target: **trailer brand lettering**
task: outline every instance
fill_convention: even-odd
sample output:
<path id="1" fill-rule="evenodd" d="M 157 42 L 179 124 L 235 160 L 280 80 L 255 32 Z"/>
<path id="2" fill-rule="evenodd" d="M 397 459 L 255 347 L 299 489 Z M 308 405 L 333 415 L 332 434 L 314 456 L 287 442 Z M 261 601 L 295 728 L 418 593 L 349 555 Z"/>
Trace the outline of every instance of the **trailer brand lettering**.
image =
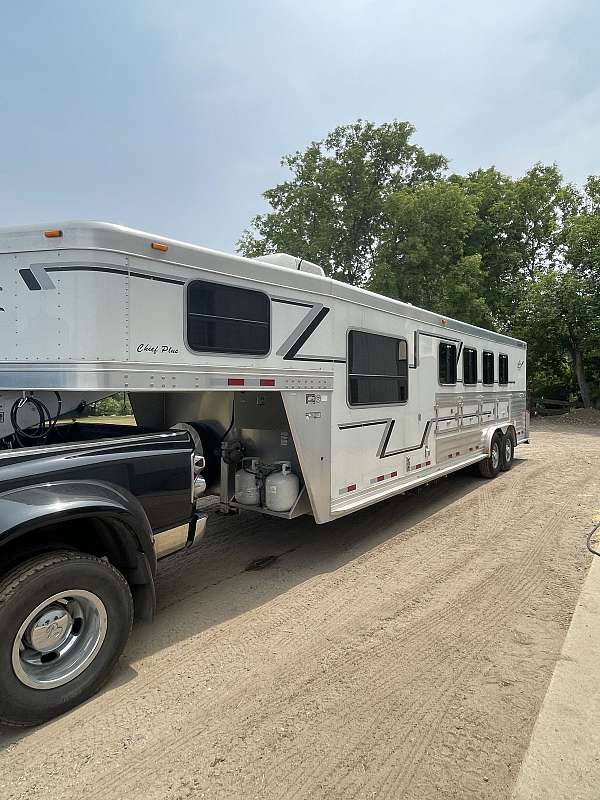
<path id="1" fill-rule="evenodd" d="M 138 345 L 137 350 L 138 353 L 151 353 L 157 356 L 159 352 L 162 354 L 178 354 L 180 350 L 169 345 L 157 345 L 142 343 Z"/>

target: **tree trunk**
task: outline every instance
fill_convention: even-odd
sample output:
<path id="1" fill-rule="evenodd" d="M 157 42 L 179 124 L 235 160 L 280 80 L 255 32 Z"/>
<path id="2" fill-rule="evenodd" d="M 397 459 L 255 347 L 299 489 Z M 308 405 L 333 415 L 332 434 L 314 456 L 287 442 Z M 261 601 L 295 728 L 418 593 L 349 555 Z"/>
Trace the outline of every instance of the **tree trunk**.
<path id="1" fill-rule="evenodd" d="M 572 355 L 574 368 L 584 408 L 591 408 L 591 401 L 589 387 L 587 380 L 585 376 L 582 353 L 580 349 L 574 345 L 572 347 Z"/>

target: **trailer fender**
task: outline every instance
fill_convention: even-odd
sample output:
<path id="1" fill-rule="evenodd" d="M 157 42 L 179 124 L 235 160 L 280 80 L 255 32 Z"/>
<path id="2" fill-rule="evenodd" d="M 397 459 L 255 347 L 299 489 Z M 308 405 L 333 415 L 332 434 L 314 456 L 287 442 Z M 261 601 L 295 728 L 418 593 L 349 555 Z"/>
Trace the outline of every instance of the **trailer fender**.
<path id="1" fill-rule="evenodd" d="M 155 604 L 154 579 L 156 564 L 152 530 L 143 508 L 135 497 L 122 489 L 101 481 L 70 481 L 66 482 L 51 482 L 38 485 L 16 488 L 0 494 L 0 561 L 5 567 L 29 549 L 44 548 L 44 539 L 55 543 L 57 530 L 63 523 L 69 531 L 67 542 L 84 550 L 92 550 L 89 532 L 85 525 L 86 520 L 93 520 L 95 540 L 122 571 L 130 584 L 136 603 L 136 616 L 145 619 L 153 618 Z M 81 527 L 73 524 L 81 520 Z"/>
<path id="2" fill-rule="evenodd" d="M 486 429 L 482 434 L 482 447 L 484 452 L 488 455 L 490 454 L 491 443 L 494 435 L 497 431 L 501 431 L 505 435 L 510 429 L 513 436 L 513 440 L 516 445 L 516 437 L 514 433 L 514 427 L 511 422 L 505 422 L 505 423 L 493 425 Z"/>

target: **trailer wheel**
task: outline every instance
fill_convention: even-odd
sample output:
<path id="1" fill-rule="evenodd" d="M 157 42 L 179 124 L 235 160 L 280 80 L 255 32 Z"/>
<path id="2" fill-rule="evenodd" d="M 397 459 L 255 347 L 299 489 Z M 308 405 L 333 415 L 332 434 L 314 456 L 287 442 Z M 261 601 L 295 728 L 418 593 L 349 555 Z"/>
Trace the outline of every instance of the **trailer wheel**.
<path id="1" fill-rule="evenodd" d="M 479 463 L 480 474 L 484 477 L 489 479 L 494 478 L 497 476 L 500 470 L 502 447 L 502 438 L 497 432 L 492 439 L 490 447 L 490 455 L 484 460 Z"/>
<path id="2" fill-rule="evenodd" d="M 511 469 L 513 465 L 514 451 L 514 441 L 509 431 L 502 438 L 500 468 L 503 471 L 507 471 Z"/>
<path id="3" fill-rule="evenodd" d="M 60 551 L 35 557 L 17 567 L 0 581 L 0 723 L 25 727 L 41 723 L 70 709 L 94 694 L 108 678 L 127 642 L 133 621 L 133 604 L 130 589 L 124 577 L 107 561 L 80 552 Z"/>

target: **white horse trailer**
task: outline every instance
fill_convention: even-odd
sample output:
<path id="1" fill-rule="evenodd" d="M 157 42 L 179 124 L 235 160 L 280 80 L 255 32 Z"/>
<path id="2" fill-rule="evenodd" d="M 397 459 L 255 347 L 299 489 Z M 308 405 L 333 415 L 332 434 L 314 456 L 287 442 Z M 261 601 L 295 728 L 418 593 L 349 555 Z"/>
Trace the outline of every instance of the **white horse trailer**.
<path id="1" fill-rule="evenodd" d="M 329 279 L 317 265 L 281 253 L 253 259 L 230 255 L 110 224 L 69 221 L 47 229 L 31 226 L 0 230 L 2 357 L 0 364 L 0 439 L 7 448 L 13 442 L 15 401 L 22 396 L 37 398 L 53 413 L 75 415 L 85 404 L 120 391 L 129 393 L 138 426 L 160 430 L 186 422 L 204 456 L 208 491 L 219 495 L 224 509 L 242 507 L 287 518 L 309 513 L 321 524 L 478 462 L 488 478 L 511 465 L 514 446 L 529 439 L 526 400 L 526 343 Z M 35 424 L 35 407 L 27 403 L 19 427 Z"/>

